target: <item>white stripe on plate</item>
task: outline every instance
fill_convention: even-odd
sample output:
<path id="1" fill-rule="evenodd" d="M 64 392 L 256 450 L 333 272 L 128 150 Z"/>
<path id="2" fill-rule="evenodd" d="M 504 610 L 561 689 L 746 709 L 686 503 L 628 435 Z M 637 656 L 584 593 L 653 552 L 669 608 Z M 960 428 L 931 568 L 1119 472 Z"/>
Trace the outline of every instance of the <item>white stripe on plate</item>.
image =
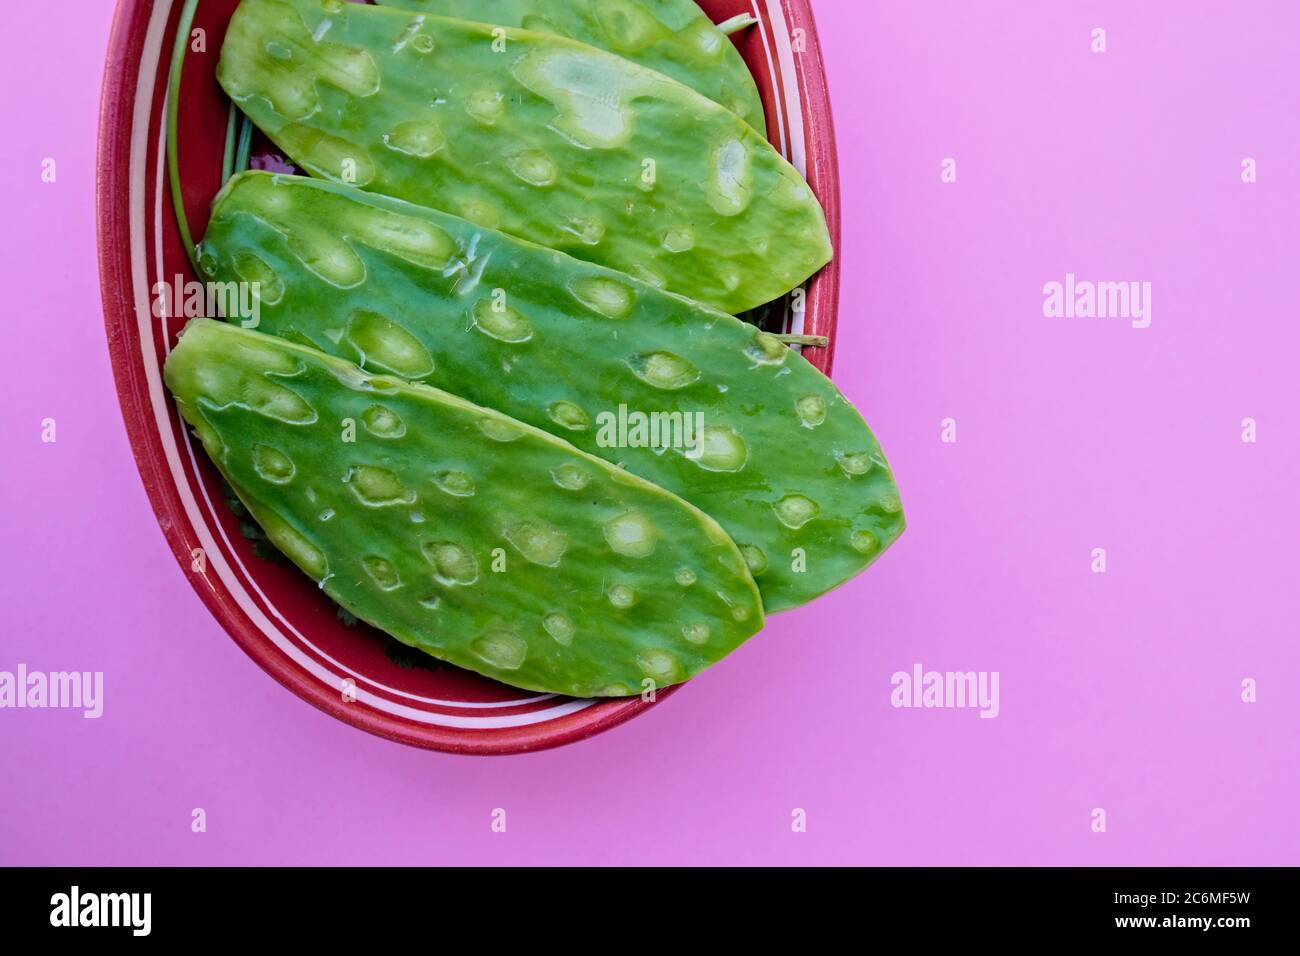
<path id="1" fill-rule="evenodd" d="M 778 129 L 778 148 L 799 172 L 806 177 L 806 156 L 804 120 L 797 76 L 795 72 L 789 25 L 780 0 L 752 0 L 752 12 L 760 22 L 760 30 L 772 84 Z M 793 311 L 788 300 L 781 327 L 793 334 L 803 334 L 805 326 L 805 313 Z M 759 2 L 765 2 L 772 28 L 772 36 L 761 26 L 762 20 L 758 7 Z M 780 75 L 784 82 L 784 95 L 778 98 L 777 76 L 777 62 L 781 67 Z M 786 149 L 785 134 L 787 120 L 790 125 L 790 148 Z M 777 61 L 773 60 L 773 42 L 776 47 Z M 795 346 L 797 351 L 802 352 L 802 346 Z"/>

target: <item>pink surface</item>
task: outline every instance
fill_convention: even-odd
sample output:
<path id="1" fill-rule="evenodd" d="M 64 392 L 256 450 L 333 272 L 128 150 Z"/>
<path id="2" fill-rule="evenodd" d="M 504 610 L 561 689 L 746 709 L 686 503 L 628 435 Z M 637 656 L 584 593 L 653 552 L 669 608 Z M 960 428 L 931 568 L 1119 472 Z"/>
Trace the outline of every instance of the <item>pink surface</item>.
<path id="1" fill-rule="evenodd" d="M 1300 247 L 1300 7 L 1286 0 L 1236 10 L 1213 4 L 873 2 L 815 0 L 835 104 L 844 187 L 846 273 L 835 378 L 871 421 L 895 466 L 912 528 L 868 574 L 813 606 L 776 617 L 758 639 L 649 714 L 591 741 L 543 754 L 491 759 L 450 757 L 389 744 L 335 722 L 284 691 L 242 654 L 209 616 L 163 545 L 125 441 L 102 332 L 93 228 L 94 127 L 110 3 L 66 0 L 9 9 L 0 72 L 12 91 L 2 149 L 4 312 L 14 348 L 2 389 L 0 669 L 104 671 L 104 717 L 54 710 L 0 710 L 0 863 L 693 863 L 1294 864 L 1300 861 L 1296 543 L 1300 536 L 1295 253 Z M 1044 318 L 1042 287 L 1070 271 L 1081 279 L 1152 282 L 1152 327 L 1134 330 L 1128 321 Z M 919 662 L 928 669 L 1000 672 L 1000 714 L 892 708 L 890 676 Z M 1090 53 L 1092 27 L 1106 28 L 1108 53 Z M 1107 549 L 1108 573 L 1091 573 L 1093 548 Z M 41 443 L 43 418 L 57 419 L 57 444 Z M 1258 703 L 1241 702 L 1242 679 L 1258 681 Z M 1258 420 L 1258 443 L 1241 442 L 1245 417 Z M 957 183 L 939 181 L 944 158 L 957 160 Z M 1245 157 L 1257 160 L 1259 182 L 1240 181 Z M 57 183 L 40 182 L 44 158 L 57 160 Z M 957 420 L 957 443 L 940 441 L 944 418 Z M 207 833 L 190 832 L 193 809 L 206 810 Z M 807 833 L 791 832 L 793 809 L 807 811 Z M 493 809 L 506 809 L 507 832 L 491 831 Z M 1090 829 L 1096 807 L 1107 810 L 1107 833 Z"/>

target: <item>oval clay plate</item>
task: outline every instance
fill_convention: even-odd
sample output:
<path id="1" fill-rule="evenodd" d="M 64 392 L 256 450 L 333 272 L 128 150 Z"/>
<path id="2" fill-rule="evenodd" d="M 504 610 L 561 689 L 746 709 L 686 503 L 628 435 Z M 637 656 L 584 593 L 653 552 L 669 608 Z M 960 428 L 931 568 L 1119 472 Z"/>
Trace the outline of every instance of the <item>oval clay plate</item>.
<path id="1" fill-rule="evenodd" d="M 164 150 L 166 78 L 182 0 L 119 0 L 110 44 L 101 104 L 98 187 L 99 256 L 108 340 L 123 415 L 138 466 L 159 523 L 184 573 L 235 642 L 268 673 L 300 697 L 349 724 L 390 739 L 430 749 L 469 754 L 507 754 L 557 746 L 604 731 L 656 705 L 640 698 L 584 700 L 521 691 L 409 651 L 364 624 L 341 621 L 336 607 L 303 575 L 286 563 L 266 559 L 262 547 L 242 534 L 241 523 L 224 498 L 222 483 L 183 425 L 162 383 L 161 366 L 186 319 L 153 316 L 154 285 L 193 279 L 169 203 Z M 839 200 L 833 127 L 815 27 L 808 0 L 707 0 L 700 4 L 716 23 L 748 11 L 760 22 L 733 37 L 763 92 L 770 140 L 805 174 L 825 208 L 836 252 L 839 247 Z M 204 31 L 204 49 L 189 52 L 182 79 L 179 143 L 181 189 L 196 241 L 205 229 L 210 201 L 220 187 L 229 105 L 214 77 L 221 43 L 237 0 L 200 0 L 193 28 Z M 809 283 L 801 314 L 782 301 L 765 309 L 764 326 L 831 337 L 833 347 L 839 268 L 837 259 Z M 253 166 L 291 169 L 266 140 L 254 139 Z M 813 363 L 829 374 L 833 348 L 807 350 Z"/>

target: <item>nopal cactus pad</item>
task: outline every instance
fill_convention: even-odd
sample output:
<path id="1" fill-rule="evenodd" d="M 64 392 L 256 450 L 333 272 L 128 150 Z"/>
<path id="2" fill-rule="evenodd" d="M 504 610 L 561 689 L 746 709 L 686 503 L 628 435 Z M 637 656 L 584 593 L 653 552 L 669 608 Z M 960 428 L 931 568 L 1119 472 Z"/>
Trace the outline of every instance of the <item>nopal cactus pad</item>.
<path id="1" fill-rule="evenodd" d="M 477 223 L 609 267 L 732 313 L 754 308 L 796 287 L 830 260 L 832 249 L 823 210 L 802 176 L 737 115 L 670 78 L 602 50 L 560 36 L 332 0 L 243 0 L 232 18 L 222 51 L 217 77 L 230 96 L 292 159 L 313 175 L 445 210 Z"/>
<path id="2" fill-rule="evenodd" d="M 692 0 L 494 0 L 489 5 L 480 0 L 379 0 L 385 5 L 427 14 L 469 20 L 485 20 L 496 24 L 561 35 L 611 52 L 669 76 L 737 114 L 760 133 L 765 133 L 764 111 L 755 82 L 738 50 Z"/>
<path id="3" fill-rule="evenodd" d="M 368 374 L 355 366 L 295 343 L 208 319 L 190 323 L 165 365 L 165 381 L 211 457 L 274 544 L 348 611 L 432 656 L 526 689 L 582 696 L 622 696 L 683 681 L 730 652 L 763 625 L 759 595 L 741 554 L 715 521 L 670 493 L 573 448 L 555 437 L 435 389 Z M 685 567 L 694 574 L 691 586 L 679 582 Z"/>
<path id="4" fill-rule="evenodd" d="M 802 604 L 859 573 L 898 537 L 905 523 L 892 471 L 865 421 L 829 380 L 798 354 L 744 322 L 604 268 L 517 240 L 450 215 L 319 180 L 251 172 L 234 178 L 217 200 L 200 255 L 214 279 L 262 283 L 261 329 L 361 364 L 369 371 L 421 380 L 562 437 L 584 451 L 614 461 L 706 510 L 743 548 L 770 612 Z M 668 428 L 696 425 L 694 441 L 652 441 Z"/>

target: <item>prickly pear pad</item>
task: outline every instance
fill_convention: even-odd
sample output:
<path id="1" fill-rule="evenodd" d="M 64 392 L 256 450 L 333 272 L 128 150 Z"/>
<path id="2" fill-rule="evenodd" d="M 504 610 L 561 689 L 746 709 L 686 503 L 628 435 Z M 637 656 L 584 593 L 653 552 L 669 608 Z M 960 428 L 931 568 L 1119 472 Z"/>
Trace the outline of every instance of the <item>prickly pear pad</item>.
<path id="1" fill-rule="evenodd" d="M 669 76 L 737 114 L 762 134 L 766 129 L 761 98 L 745 62 L 727 36 L 722 33 L 693 0 L 501 0 L 380 0 L 380 4 L 427 14 L 502 25 L 561 35 L 608 51 Z"/>
<path id="2" fill-rule="evenodd" d="M 754 308 L 796 287 L 829 261 L 833 251 L 821 206 L 798 172 L 739 117 L 672 79 L 604 51 L 558 36 L 331 0 L 243 0 L 228 27 L 217 75 L 228 94 L 286 153 L 311 174 L 448 211 L 479 224 L 607 266 L 732 313 Z"/>
<path id="3" fill-rule="evenodd" d="M 207 319 L 189 325 L 165 366 L 165 381 L 211 457 L 276 545 L 343 607 L 398 639 L 441 659 L 525 689 L 581 696 L 623 696 L 684 681 L 727 654 L 762 626 L 763 614 L 756 587 L 737 548 L 714 521 L 679 498 L 531 427 L 431 388 L 367 374 L 355 366 L 294 343 Z"/>
<path id="4" fill-rule="evenodd" d="M 899 536 L 905 525 L 897 488 L 885 456 L 863 419 L 828 379 L 796 353 L 744 322 L 612 272 L 421 207 L 318 180 L 253 172 L 234 178 L 217 200 L 199 259 L 211 278 L 261 284 L 261 330 L 310 344 L 377 372 L 417 379 L 552 432 L 685 498 L 714 517 L 740 545 L 757 580 L 769 613 L 802 604 L 859 573 Z M 608 444 L 601 423 L 622 408 L 639 415 L 701 416 L 700 453 L 623 441 Z"/>

